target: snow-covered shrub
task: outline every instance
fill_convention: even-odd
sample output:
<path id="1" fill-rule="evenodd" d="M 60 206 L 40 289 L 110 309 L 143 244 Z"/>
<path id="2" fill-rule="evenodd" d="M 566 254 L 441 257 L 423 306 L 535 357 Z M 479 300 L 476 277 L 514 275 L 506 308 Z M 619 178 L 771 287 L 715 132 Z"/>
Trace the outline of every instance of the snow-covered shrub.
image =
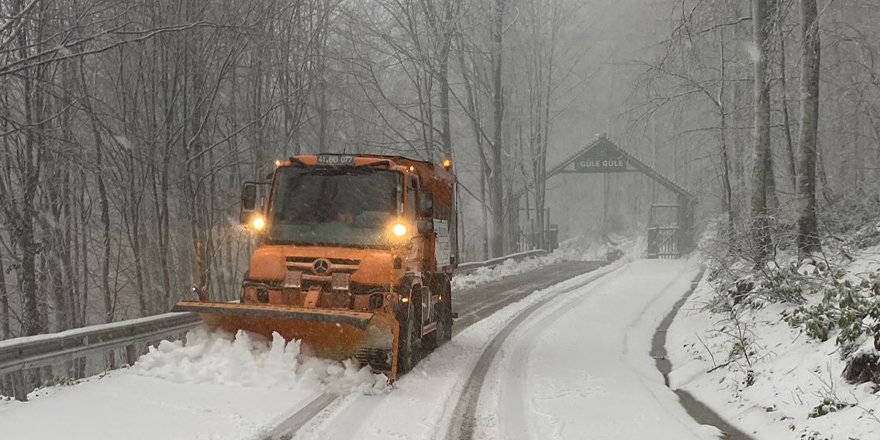
<path id="1" fill-rule="evenodd" d="M 862 249 L 874 246 L 880 244 L 880 221 L 874 221 L 863 226 L 850 238 L 846 242 L 847 245 L 858 249 Z"/>
<path id="2" fill-rule="evenodd" d="M 853 235 L 847 240 L 849 244 L 861 248 L 872 246 L 871 241 L 875 244 L 880 243 L 880 219 L 877 214 L 880 210 L 880 195 L 876 194 L 868 197 L 862 196 L 851 198 L 844 198 L 829 206 L 824 207 L 820 213 L 821 221 L 829 231 L 841 235 Z"/>
<path id="3" fill-rule="evenodd" d="M 822 341 L 828 340 L 837 320 L 836 313 L 836 309 L 830 307 L 824 302 L 822 302 L 810 307 L 800 306 L 791 313 L 784 317 L 790 325 L 797 327 L 802 326 L 809 337 Z"/>
<path id="4" fill-rule="evenodd" d="M 605 254 L 605 260 L 610 263 L 618 260 L 625 255 L 624 251 L 618 247 L 611 247 Z"/>
<path id="5" fill-rule="evenodd" d="M 880 384 L 880 353 L 875 349 L 868 349 L 856 353 L 849 361 L 844 371 L 844 377 L 848 382 L 856 384 L 868 382 L 872 382 Z"/>
<path id="6" fill-rule="evenodd" d="M 856 284 L 845 277 L 841 271 L 831 271 L 826 283 L 817 286 L 823 294 L 823 301 L 807 306 L 800 306 L 785 318 L 792 326 L 803 326 L 808 336 L 823 341 L 828 340 L 834 330 L 840 330 L 835 341 L 843 350 L 844 356 L 851 354 L 864 338 L 867 333 L 880 321 L 880 297 L 877 293 L 878 288 L 878 275 L 873 273 Z"/>
<path id="7" fill-rule="evenodd" d="M 760 282 L 755 290 L 755 294 L 770 302 L 779 303 L 783 303 L 800 304 L 804 302 L 805 287 L 809 287 L 810 281 L 797 272 L 789 269 L 776 269 L 769 273 L 769 278 Z"/>
<path id="8" fill-rule="evenodd" d="M 773 267 L 761 272 L 747 274 L 728 284 L 725 292 L 733 301 L 737 305 L 742 304 L 755 308 L 760 308 L 769 303 L 803 304 L 805 300 L 804 295 L 812 292 L 814 285 L 821 281 L 816 278 L 822 276 L 822 271 L 814 271 L 809 274 L 803 274 L 792 268 Z M 723 280 L 716 285 L 723 286 Z"/>
<path id="9" fill-rule="evenodd" d="M 812 418 L 820 417 L 855 405 L 850 403 L 838 401 L 829 397 L 825 397 L 820 404 L 813 408 L 807 417 Z"/>

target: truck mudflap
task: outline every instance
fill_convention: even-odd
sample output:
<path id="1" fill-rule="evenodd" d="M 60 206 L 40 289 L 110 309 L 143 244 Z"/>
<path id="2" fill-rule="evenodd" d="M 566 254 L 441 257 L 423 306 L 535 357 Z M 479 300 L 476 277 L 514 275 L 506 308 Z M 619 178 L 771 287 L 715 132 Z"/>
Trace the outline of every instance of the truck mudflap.
<path id="1" fill-rule="evenodd" d="M 391 383 L 397 375 L 399 329 L 397 321 L 392 314 L 315 308 L 273 304 L 249 304 L 218 302 L 179 301 L 175 307 L 175 311 L 187 311 L 199 313 L 207 326 L 212 329 L 220 329 L 234 333 L 240 329 L 271 338 L 274 331 L 287 340 L 300 340 L 304 354 L 340 361 L 348 359 L 356 359 L 363 365 L 369 364 L 373 369 L 387 374 Z"/>

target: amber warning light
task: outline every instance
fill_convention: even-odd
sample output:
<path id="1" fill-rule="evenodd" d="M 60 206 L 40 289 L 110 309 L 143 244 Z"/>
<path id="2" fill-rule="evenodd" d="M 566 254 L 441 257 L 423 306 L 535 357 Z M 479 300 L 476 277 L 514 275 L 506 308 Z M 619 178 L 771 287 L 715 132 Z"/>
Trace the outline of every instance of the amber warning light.
<path id="1" fill-rule="evenodd" d="M 448 170 L 452 168 L 452 163 L 451 159 L 447 159 L 449 158 L 445 159 L 444 159 L 442 163 L 443 167 Z"/>

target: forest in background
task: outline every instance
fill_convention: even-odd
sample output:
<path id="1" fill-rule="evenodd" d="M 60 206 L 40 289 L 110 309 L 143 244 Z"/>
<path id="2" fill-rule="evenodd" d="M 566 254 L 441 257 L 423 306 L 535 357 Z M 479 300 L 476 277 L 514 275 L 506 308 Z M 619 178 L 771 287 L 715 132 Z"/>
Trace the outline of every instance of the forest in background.
<path id="1" fill-rule="evenodd" d="M 220 297 L 234 298 L 253 243 L 237 223 L 240 183 L 264 177 L 277 157 L 318 152 L 364 152 L 406 155 L 435 161 L 452 156 L 460 179 L 461 247 L 472 260 L 511 250 L 503 225 L 520 208 L 507 200 L 523 187 L 531 201 L 523 223 L 544 224 L 545 207 L 555 207 L 554 218 L 570 236 L 593 231 L 603 191 L 583 192 L 585 185 L 567 177 L 544 183 L 545 170 L 602 132 L 701 198 L 700 217 L 725 216 L 730 247 L 760 261 L 779 243 L 794 242 L 803 198 L 798 198 L 799 173 L 805 173 L 802 116 L 804 72 L 817 72 L 815 182 L 821 235 L 856 226 L 877 213 L 880 178 L 880 34 L 880 6 L 871 0 L 812 1 L 816 17 L 804 28 L 804 0 L 717 1 L 713 0 L 594 1 L 574 0 L 299 0 L 215 1 L 5 0 L 0 3 L 0 340 L 164 312 L 191 286 L 204 286 Z M 640 231 L 646 204 L 658 195 L 638 176 L 612 177 L 613 204 L 608 228 Z M 814 70 L 804 68 L 804 34 L 821 36 L 821 61 Z"/>

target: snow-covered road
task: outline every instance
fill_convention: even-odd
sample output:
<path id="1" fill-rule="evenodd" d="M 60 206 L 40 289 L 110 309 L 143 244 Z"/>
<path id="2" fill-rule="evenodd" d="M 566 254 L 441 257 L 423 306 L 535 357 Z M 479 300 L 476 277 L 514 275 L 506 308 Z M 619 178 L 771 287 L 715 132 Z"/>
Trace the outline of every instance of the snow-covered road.
<path id="1" fill-rule="evenodd" d="M 693 261 L 642 261 L 603 273 L 582 275 L 526 298 L 460 333 L 452 342 L 423 361 L 413 373 L 401 379 L 392 393 L 375 396 L 352 395 L 334 402 L 296 433 L 299 439 L 461 439 L 665 439 L 674 440 L 714 438 L 714 429 L 696 424 L 679 405 L 676 395 L 667 389 L 649 354 L 652 335 L 663 317 L 689 288 L 700 267 Z"/>
<path id="2" fill-rule="evenodd" d="M 286 367 L 298 353 L 298 346 L 280 341 L 259 350 L 256 343 L 196 334 L 186 346 L 169 345 L 142 359 L 134 369 L 119 371 L 70 387 L 55 387 L 29 403 L 0 403 L 0 438 L 69 440 L 115 438 L 257 439 L 286 437 L 287 432 L 272 429 L 287 419 L 298 439 L 548 439 L 667 439 L 712 438 L 712 428 L 702 427 L 689 418 L 663 380 L 649 354 L 652 336 L 661 319 L 688 289 L 700 266 L 694 261 L 641 260 L 592 271 L 525 296 L 458 332 L 452 341 L 422 361 L 414 371 L 400 379 L 390 392 L 381 392 L 363 371 L 319 364 Z M 341 396 L 327 399 L 327 382 L 335 385 Z M 308 405 L 313 411 L 298 411 Z M 235 374 L 243 366 L 248 372 Z"/>
<path id="3" fill-rule="evenodd" d="M 662 375 L 656 370 L 653 359 L 649 356 L 651 339 L 659 323 L 675 302 L 687 291 L 698 269 L 684 261 L 642 261 L 635 262 L 598 282 L 560 298 L 542 309 L 513 333 L 499 354 L 484 388 L 477 414 L 475 438 L 500 439 L 678 439 L 698 438 L 713 430 L 700 428 L 679 406 L 677 396 L 664 386 Z"/>

